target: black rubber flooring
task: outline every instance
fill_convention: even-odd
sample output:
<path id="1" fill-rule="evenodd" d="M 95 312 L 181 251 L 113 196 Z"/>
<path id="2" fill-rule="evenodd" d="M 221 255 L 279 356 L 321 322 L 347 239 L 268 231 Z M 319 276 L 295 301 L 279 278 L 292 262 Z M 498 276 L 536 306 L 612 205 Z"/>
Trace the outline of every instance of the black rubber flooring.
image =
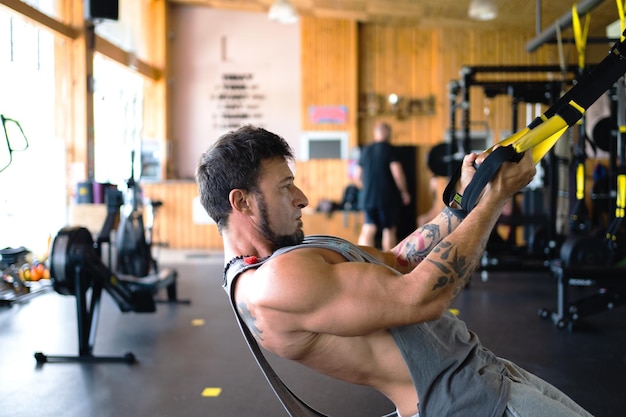
<path id="1" fill-rule="evenodd" d="M 48 363 L 38 367 L 33 353 L 76 355 L 78 351 L 75 297 L 50 292 L 36 297 L 25 303 L 0 308 L 0 416 L 15 417 L 201 416 L 246 417 L 287 415 L 264 379 L 240 334 L 221 284 L 221 257 L 215 256 L 172 264 L 179 272 L 178 294 L 181 299 L 189 299 L 192 304 L 159 304 L 156 314 L 121 313 L 108 294 L 103 294 L 94 350 L 95 355 L 122 355 L 130 350 L 138 358 L 138 364 L 112 363 Z M 485 282 L 477 275 L 453 305 L 470 328 L 477 332 L 484 344 L 498 355 L 509 359 L 559 387 L 598 417 L 626 416 L 626 322 L 623 307 L 586 317 L 581 328 L 573 332 L 557 329 L 550 321 L 539 318 L 538 309 L 556 307 L 556 282 L 547 272 L 490 272 Z M 334 417 L 375 417 L 392 411 L 393 407 L 386 399 L 374 391 L 337 382 L 315 374 L 304 368 L 272 357 L 271 361 L 290 387 L 319 410 Z"/>

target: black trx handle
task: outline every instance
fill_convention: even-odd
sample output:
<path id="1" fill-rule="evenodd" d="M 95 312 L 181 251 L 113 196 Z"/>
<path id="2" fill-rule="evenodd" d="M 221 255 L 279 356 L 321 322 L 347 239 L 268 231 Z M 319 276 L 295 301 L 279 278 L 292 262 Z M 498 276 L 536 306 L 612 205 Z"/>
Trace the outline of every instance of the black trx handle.
<path id="1" fill-rule="evenodd" d="M 455 189 L 457 181 L 460 177 L 461 173 L 462 164 L 460 165 L 445 189 L 443 195 L 444 203 L 449 206 L 453 202 L 460 206 L 460 209 L 451 208 L 462 218 L 473 209 L 477 203 L 479 198 L 487 183 L 491 181 L 502 164 L 507 161 L 519 162 L 522 158 L 523 154 L 516 151 L 512 145 L 509 146 L 499 147 L 493 150 L 489 156 L 477 168 L 473 178 L 466 188 L 463 195 L 457 193 Z"/>
<path id="2" fill-rule="evenodd" d="M 626 41 L 619 41 L 610 49 L 609 53 L 592 71 L 583 73 L 575 85 L 569 90 L 553 105 L 529 124 L 527 128 L 500 142 L 499 147 L 486 150 L 489 154 L 477 170 L 472 180 L 462 196 L 455 191 L 461 172 L 461 166 L 454 173 L 443 195 L 443 201 L 449 208 L 451 203 L 457 203 L 461 208 L 451 208 L 456 214 L 462 217 L 472 210 L 485 186 L 492 178 L 505 160 L 519 161 L 523 152 L 533 149 L 533 158 L 537 163 L 555 143 L 567 127 L 571 127 L 581 119 L 586 109 L 592 104 L 622 76 L 626 73 Z"/>

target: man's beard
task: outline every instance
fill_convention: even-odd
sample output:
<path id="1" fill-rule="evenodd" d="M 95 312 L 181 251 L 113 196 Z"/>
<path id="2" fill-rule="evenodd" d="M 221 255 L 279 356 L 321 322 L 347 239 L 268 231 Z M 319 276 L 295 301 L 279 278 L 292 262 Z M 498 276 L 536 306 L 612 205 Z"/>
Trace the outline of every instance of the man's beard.
<path id="1" fill-rule="evenodd" d="M 258 198 L 258 206 L 259 208 L 261 221 L 259 225 L 260 232 L 264 238 L 265 238 L 274 244 L 274 250 L 276 250 L 283 247 L 292 246 L 302 243 L 304 239 L 304 233 L 302 229 L 299 229 L 291 235 L 279 235 L 273 232 L 270 227 L 267 206 L 263 196 L 259 193 Z"/>

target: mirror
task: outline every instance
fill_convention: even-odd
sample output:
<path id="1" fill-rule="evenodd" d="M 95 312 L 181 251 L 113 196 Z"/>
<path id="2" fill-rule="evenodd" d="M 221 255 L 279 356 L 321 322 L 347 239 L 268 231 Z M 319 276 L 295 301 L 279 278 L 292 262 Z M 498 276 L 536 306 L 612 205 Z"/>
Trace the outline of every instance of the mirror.
<path id="1" fill-rule="evenodd" d="M 29 145 L 26 137 L 19 122 L 13 119 L 8 118 L 1 114 L 0 115 L 0 120 L 2 123 L 2 137 L 0 137 L 0 172 L 6 169 L 12 162 L 12 153 L 18 151 L 23 151 L 27 149 Z"/>

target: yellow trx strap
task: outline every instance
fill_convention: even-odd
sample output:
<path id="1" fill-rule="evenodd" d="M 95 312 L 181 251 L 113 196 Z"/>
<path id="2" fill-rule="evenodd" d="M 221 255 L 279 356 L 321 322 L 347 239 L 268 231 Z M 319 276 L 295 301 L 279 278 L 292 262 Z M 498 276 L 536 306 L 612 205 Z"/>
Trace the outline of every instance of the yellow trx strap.
<path id="1" fill-rule="evenodd" d="M 625 21 L 624 4 L 620 1 L 622 0 L 616 0 L 616 1 L 618 12 L 620 23 L 620 31 L 621 35 L 620 37 L 620 41 L 624 41 L 625 37 L 624 34 L 624 30 L 626 29 L 625 25 Z"/>
<path id="2" fill-rule="evenodd" d="M 616 218 L 624 218 L 626 209 L 626 174 L 620 174 L 617 178 L 617 205 L 615 214 Z"/>
<path id="3" fill-rule="evenodd" d="M 578 53 L 578 65 L 580 69 L 584 69 L 585 65 L 585 55 L 586 45 L 590 22 L 590 15 L 588 14 L 585 15 L 585 23 L 584 28 L 581 28 L 581 24 L 579 15 L 577 9 L 577 5 L 575 2 L 572 7 L 572 22 L 574 33 L 575 42 Z"/>
<path id="4" fill-rule="evenodd" d="M 522 153 L 528 150 L 532 149 L 533 161 L 537 164 L 554 145 L 567 129 L 569 127 L 566 121 L 556 113 L 555 115 L 546 119 L 543 114 L 544 121 L 539 125 L 532 129 L 526 128 L 503 140 L 486 151 L 490 154 L 496 146 L 505 146 L 512 145 L 518 153 Z M 568 102 L 570 106 L 582 115 L 586 110 L 573 101 Z"/>

